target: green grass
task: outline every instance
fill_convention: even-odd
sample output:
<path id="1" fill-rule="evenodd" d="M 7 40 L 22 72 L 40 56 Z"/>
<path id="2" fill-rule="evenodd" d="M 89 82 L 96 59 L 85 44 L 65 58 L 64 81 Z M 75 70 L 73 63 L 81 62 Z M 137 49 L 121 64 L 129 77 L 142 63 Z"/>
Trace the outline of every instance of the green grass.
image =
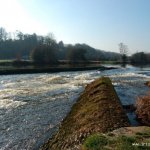
<path id="1" fill-rule="evenodd" d="M 91 135 L 91 136 L 87 138 L 83 145 L 83 150 L 103 150 L 104 146 L 108 144 L 108 139 L 104 136 L 100 134 L 94 134 L 96 135 Z"/>
<path id="2" fill-rule="evenodd" d="M 150 138 L 150 132 L 137 132 L 136 134 L 137 136 L 141 136 L 146 138 Z"/>
<path id="3" fill-rule="evenodd" d="M 118 136 L 113 136 L 109 134 L 105 135 L 99 134 L 95 134 L 88 137 L 84 142 L 82 146 L 82 149 L 85 150 L 117 150 L 150 150 L 150 146 L 143 146 L 142 143 L 150 143 L 150 139 L 147 139 L 147 137 L 145 137 L 145 133 L 138 133 L 138 136 L 140 136 L 143 138 L 139 138 L 136 136 L 129 136 L 121 135 L 117 137 Z M 134 145 L 134 143 L 136 144 L 136 143 L 140 145 Z M 143 136 L 144 134 L 144 138 Z"/>
<path id="4" fill-rule="evenodd" d="M 134 137 L 120 136 L 116 139 L 115 144 L 115 146 L 116 150 L 135 150 L 139 148 L 134 146 L 131 144 L 136 143 L 136 138 Z"/>

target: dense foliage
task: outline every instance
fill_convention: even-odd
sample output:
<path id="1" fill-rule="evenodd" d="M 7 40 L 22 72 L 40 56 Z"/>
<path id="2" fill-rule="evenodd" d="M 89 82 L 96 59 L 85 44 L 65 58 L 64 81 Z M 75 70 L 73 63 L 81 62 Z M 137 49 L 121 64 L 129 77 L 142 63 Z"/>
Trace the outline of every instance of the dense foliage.
<path id="1" fill-rule="evenodd" d="M 70 62 L 74 63 L 79 62 L 85 62 L 87 59 L 85 55 L 86 53 L 86 49 L 82 47 L 79 47 L 70 45 L 68 46 L 67 47 L 67 55 L 66 60 L 67 58 Z"/>
<path id="2" fill-rule="evenodd" d="M 43 38 L 43 42 L 39 45 L 34 48 L 31 52 L 30 55 L 32 60 L 37 63 L 41 63 L 44 64 L 42 63 L 51 64 L 56 64 L 58 62 L 57 59 L 56 54 L 58 50 L 58 46 L 55 40 L 49 35 L 50 36 L 45 36 L 47 37 Z"/>
<path id="3" fill-rule="evenodd" d="M 43 65 L 43 63 L 48 64 L 55 64 L 57 63 L 57 59 L 55 55 L 55 52 L 52 46 L 45 45 L 42 45 L 38 46 L 32 50 L 31 54 L 31 58 L 34 62 L 38 63 L 42 63 Z"/>

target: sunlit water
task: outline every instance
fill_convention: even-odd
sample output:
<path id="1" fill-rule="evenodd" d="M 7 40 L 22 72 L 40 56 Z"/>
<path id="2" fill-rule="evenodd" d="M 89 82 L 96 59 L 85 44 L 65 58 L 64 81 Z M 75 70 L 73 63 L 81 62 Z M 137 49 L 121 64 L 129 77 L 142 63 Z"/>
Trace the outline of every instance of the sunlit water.
<path id="1" fill-rule="evenodd" d="M 148 91 L 148 87 L 144 86 L 144 82 L 150 80 L 150 68 L 146 68 L 142 69 L 129 66 L 126 68 L 122 68 L 113 70 L 105 71 L 100 71 L 96 70 L 92 71 L 68 72 L 49 74 L 38 74 L 16 75 L 0 76 L 0 150 L 29 150 L 38 149 L 41 144 L 45 141 L 56 131 L 58 126 L 62 120 L 70 110 L 71 107 L 84 89 L 86 85 L 95 79 L 101 76 L 109 76 L 112 80 L 116 90 L 123 104 L 131 104 L 135 103 L 137 96 L 143 95 Z"/>

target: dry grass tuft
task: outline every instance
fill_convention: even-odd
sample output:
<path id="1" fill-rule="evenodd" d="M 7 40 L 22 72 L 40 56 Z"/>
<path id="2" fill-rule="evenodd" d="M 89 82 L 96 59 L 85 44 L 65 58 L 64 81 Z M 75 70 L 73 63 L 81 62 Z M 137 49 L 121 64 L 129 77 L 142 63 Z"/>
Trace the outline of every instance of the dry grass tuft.
<path id="1" fill-rule="evenodd" d="M 150 126 L 150 94 L 148 94 L 148 95 L 140 97 L 138 99 L 136 103 L 136 109 L 137 119 L 142 123 L 145 125 Z"/>

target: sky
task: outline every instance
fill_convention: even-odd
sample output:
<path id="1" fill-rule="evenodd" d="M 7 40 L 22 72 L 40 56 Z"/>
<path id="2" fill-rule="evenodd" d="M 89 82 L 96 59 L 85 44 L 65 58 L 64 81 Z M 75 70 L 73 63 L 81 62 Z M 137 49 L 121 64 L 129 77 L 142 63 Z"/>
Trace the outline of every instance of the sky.
<path id="1" fill-rule="evenodd" d="M 85 43 L 95 48 L 108 51 L 119 52 L 118 44 L 122 42 L 127 45 L 129 50 L 129 54 L 142 51 L 146 52 L 150 52 L 150 41 L 149 43 L 150 35 L 150 0 L 0 0 L 0 27 L 4 27 L 6 31 L 13 32 L 17 30 L 21 31 L 24 33 L 36 33 L 39 35 L 45 35 L 49 33 L 53 33 L 55 38 L 58 42 L 62 40 L 66 44 Z"/>

